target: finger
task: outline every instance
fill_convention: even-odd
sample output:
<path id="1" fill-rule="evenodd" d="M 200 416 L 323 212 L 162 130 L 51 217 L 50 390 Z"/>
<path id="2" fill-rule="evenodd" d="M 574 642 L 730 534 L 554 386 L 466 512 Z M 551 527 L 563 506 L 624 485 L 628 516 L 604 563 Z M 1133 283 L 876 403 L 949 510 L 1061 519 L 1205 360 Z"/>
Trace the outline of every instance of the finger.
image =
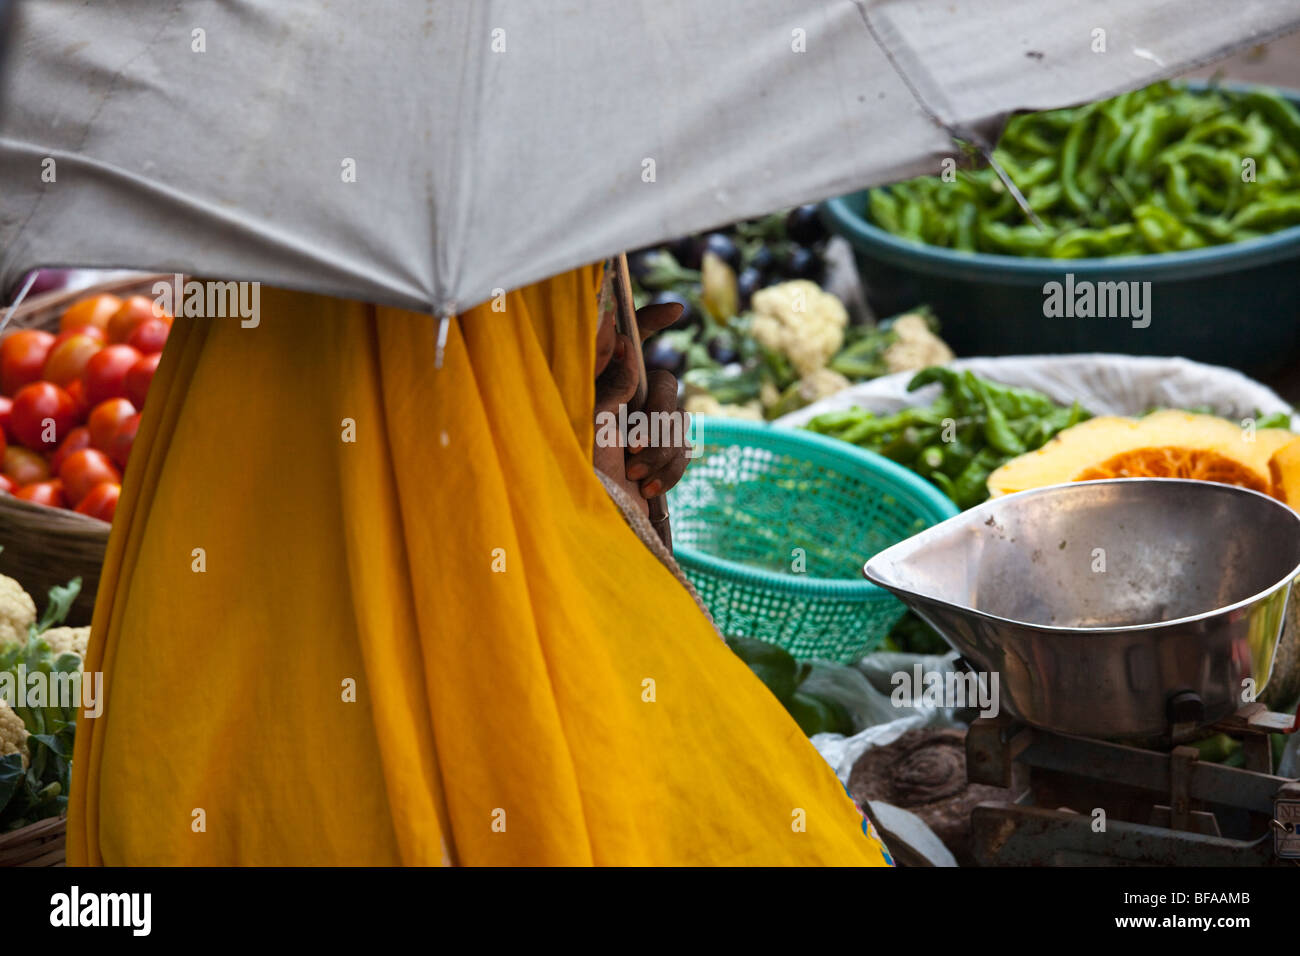
<path id="1" fill-rule="evenodd" d="M 676 411 L 678 407 L 678 381 L 672 373 L 663 369 L 654 369 L 647 376 L 647 390 L 645 407 L 648 412 L 661 411 Z"/>
<path id="2" fill-rule="evenodd" d="M 675 486 L 681 478 L 689 463 L 688 450 L 684 448 L 674 448 L 675 455 L 664 467 L 641 482 L 640 489 L 644 498 L 648 499 L 656 497 Z"/>
<path id="3" fill-rule="evenodd" d="M 612 356 L 605 369 L 596 382 L 596 404 L 603 408 L 615 407 L 631 400 L 635 394 L 639 378 L 639 373 L 636 364 L 635 352 L 626 336 L 618 335 L 612 349 Z"/>
<path id="4" fill-rule="evenodd" d="M 668 467 L 673 460 L 681 456 L 685 450 L 681 445 L 663 444 L 652 446 L 627 457 L 626 474 L 630 480 L 644 482 L 658 475 Z"/>
<path id="5" fill-rule="evenodd" d="M 598 380 L 612 359 L 617 334 L 612 315 L 605 315 L 599 324 L 596 339 L 596 351 L 595 376 Z"/>
<path id="6" fill-rule="evenodd" d="M 644 411 L 649 415 L 659 412 L 677 412 L 677 379 L 670 373 L 661 369 L 656 369 L 647 376 L 647 391 Z M 655 459 L 661 457 L 666 461 L 666 455 L 657 456 L 650 453 L 658 451 L 670 451 L 671 447 L 667 449 L 646 448 L 640 443 L 630 447 L 631 456 L 636 457 L 644 453 L 651 456 L 645 461 L 647 474 L 663 464 Z M 670 428 L 668 436 L 656 436 L 662 443 L 663 438 L 675 438 Z M 631 478 L 637 478 L 629 471 L 627 475 Z M 629 468 L 634 463 L 629 459 Z"/>
<path id="7" fill-rule="evenodd" d="M 679 303 L 669 302 L 646 306 L 636 311 L 637 322 L 640 335 L 643 341 L 650 335 L 671 325 L 681 317 L 684 307 Z"/>

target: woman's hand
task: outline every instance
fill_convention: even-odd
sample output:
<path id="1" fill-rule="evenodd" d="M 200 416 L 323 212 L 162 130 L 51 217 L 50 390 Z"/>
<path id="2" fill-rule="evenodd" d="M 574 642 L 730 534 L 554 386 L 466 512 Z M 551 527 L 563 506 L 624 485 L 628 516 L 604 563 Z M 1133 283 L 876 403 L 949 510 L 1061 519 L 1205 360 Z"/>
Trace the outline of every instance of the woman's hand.
<path id="1" fill-rule="evenodd" d="M 634 495 L 646 499 L 658 496 L 676 484 L 684 472 L 688 461 L 685 429 L 649 429 L 641 436 L 632 429 L 634 439 L 648 439 L 625 447 L 621 443 L 616 447 L 602 447 L 600 419 L 602 411 L 618 417 L 619 408 L 634 397 L 638 382 L 638 372 L 631 340 L 615 331 L 613 320 L 607 317 L 597 330 L 596 389 L 597 440 L 594 457 L 597 468 L 619 481 Z M 677 380 L 664 370 L 656 370 L 647 375 L 647 396 L 644 411 L 647 416 L 665 412 L 679 414 L 677 404 Z M 682 306 L 669 303 L 650 306 L 637 310 L 637 321 L 642 340 L 675 322 L 681 316 Z"/>

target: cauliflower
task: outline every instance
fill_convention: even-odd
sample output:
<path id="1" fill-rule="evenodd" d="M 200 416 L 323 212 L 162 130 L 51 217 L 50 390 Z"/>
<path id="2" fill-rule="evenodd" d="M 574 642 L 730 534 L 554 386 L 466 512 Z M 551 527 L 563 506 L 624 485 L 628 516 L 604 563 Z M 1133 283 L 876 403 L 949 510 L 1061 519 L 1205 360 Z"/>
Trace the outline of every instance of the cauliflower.
<path id="1" fill-rule="evenodd" d="M 844 376 L 828 368 L 820 368 L 804 376 L 798 383 L 798 394 L 805 404 L 810 404 L 830 395 L 850 385 L 850 381 Z"/>
<path id="2" fill-rule="evenodd" d="M 65 627 L 50 628 L 40 635 L 45 640 L 56 658 L 63 653 L 72 653 L 81 657 L 84 662 L 90 630 L 89 626 L 75 628 Z"/>
<path id="3" fill-rule="evenodd" d="M 810 280 L 791 280 L 760 290 L 753 295 L 751 335 L 766 348 L 783 353 L 801 376 L 806 376 L 825 366 L 828 361 L 842 346 L 848 315 L 841 301 Z"/>
<path id="4" fill-rule="evenodd" d="M 687 398 L 685 402 L 685 411 L 693 415 L 702 415 L 760 421 L 764 419 L 757 402 L 751 402 L 741 405 L 728 405 L 720 403 L 713 396 L 706 394 L 697 394 Z"/>
<path id="5" fill-rule="evenodd" d="M 36 607 L 33 600 L 16 580 L 0 574 L 0 645 L 13 642 L 22 643 L 26 642 L 29 629 L 36 619 Z"/>
<path id="6" fill-rule="evenodd" d="M 784 392 L 774 395 L 773 399 L 765 405 L 765 416 L 769 419 L 777 419 L 836 392 L 850 384 L 849 380 L 841 374 L 829 368 L 819 368 L 788 386 Z"/>
<path id="7" fill-rule="evenodd" d="M 0 698 L 0 756 L 16 753 L 21 754 L 24 767 L 26 767 L 29 760 L 27 742 L 28 733 L 21 717 L 4 700 Z"/>
<path id="8" fill-rule="evenodd" d="M 889 372 L 915 371 L 934 365 L 943 365 L 953 360 L 954 354 L 948 346 L 931 331 L 924 316 L 915 313 L 902 316 L 895 320 L 891 328 L 895 340 L 884 350 L 884 356 Z"/>

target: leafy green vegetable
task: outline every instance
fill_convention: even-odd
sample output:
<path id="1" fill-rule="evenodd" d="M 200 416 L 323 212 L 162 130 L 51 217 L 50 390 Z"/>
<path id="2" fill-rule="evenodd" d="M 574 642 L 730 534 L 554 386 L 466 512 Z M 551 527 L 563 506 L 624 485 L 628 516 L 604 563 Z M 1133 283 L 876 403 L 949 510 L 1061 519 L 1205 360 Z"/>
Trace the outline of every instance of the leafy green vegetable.
<path id="1" fill-rule="evenodd" d="M 0 832 L 9 832 L 45 818 L 62 814 L 67 807 L 78 706 L 75 699 L 65 706 L 50 698 L 42 705 L 13 706 L 29 734 L 26 739 L 30 764 L 24 769 L 21 754 L 10 754 L 0 758 Z M 25 674 L 69 675 L 69 686 L 80 691 L 82 660 L 78 655 L 69 653 L 56 655 L 40 635 L 63 622 L 80 591 L 81 582 L 79 577 L 65 586 L 51 588 L 45 614 L 32 626 L 26 644 L 10 643 L 0 647 L 0 672 L 11 672 L 16 687 L 21 666 Z"/>
<path id="2" fill-rule="evenodd" d="M 800 663 L 784 649 L 772 643 L 747 637 L 730 636 L 726 639 L 728 645 L 777 698 L 808 736 L 823 732 L 850 734 L 853 730 L 852 719 L 845 707 L 834 699 L 799 689 L 811 670 L 810 665 Z"/>
<path id="3" fill-rule="evenodd" d="M 697 366 L 684 373 L 682 380 L 686 385 L 700 388 L 708 392 L 721 404 L 742 404 L 758 397 L 762 383 L 762 376 L 758 367 L 743 368 L 738 366 L 720 367 Z"/>
<path id="4" fill-rule="evenodd" d="M 1277 412 L 1270 415 L 1263 415 L 1256 409 L 1255 418 L 1255 428 L 1260 429 L 1270 429 L 1274 428 L 1285 429 L 1291 429 L 1292 412 Z"/>
<path id="5" fill-rule="evenodd" d="M 1255 429 L 1269 429 L 1273 428 L 1290 429 L 1294 410 L 1264 415 L 1260 409 L 1256 408 L 1251 416 Z M 1194 414 L 1200 414 L 1233 419 L 1232 414 L 1225 414 L 1223 410 L 1207 404 L 1187 407 L 1181 407 L 1176 410 Z M 1141 413 L 1145 416 L 1161 411 L 1169 410 L 1167 406 L 1151 406 Z"/>
<path id="6" fill-rule="evenodd" d="M 14 795 L 23 784 L 26 778 L 26 773 L 22 760 L 22 755 L 15 753 L 0 756 L 0 809 L 5 808 Z M 0 831 L 8 829 L 0 824 Z"/>
<path id="7" fill-rule="evenodd" d="M 900 315 L 886 319 L 873 326 L 853 325 L 846 330 L 843 345 L 838 353 L 827 362 L 827 367 L 853 381 L 863 381 L 889 374 L 891 370 L 885 354 L 897 340 L 893 325 Z M 929 306 L 922 305 L 901 315 L 920 315 L 924 319 L 931 332 L 937 334 L 939 330 L 938 320 Z"/>
<path id="8" fill-rule="evenodd" d="M 62 622 L 67 616 L 80 593 L 81 587 L 81 577 L 76 577 L 65 585 L 51 587 L 48 593 L 48 601 L 46 609 L 40 620 L 32 626 L 31 637 L 38 635 Z"/>
<path id="9" fill-rule="evenodd" d="M 852 723 L 844 707 L 836 701 L 823 697 L 797 691 L 786 706 L 788 711 L 805 734 L 810 737 L 819 733 L 835 733 L 847 735 L 852 734 Z"/>
<path id="10" fill-rule="evenodd" d="M 800 676 L 800 670 L 797 662 L 788 652 L 775 644 L 747 637 L 728 637 L 727 644 L 783 704 L 787 704 L 794 695 Z"/>
<path id="11" fill-rule="evenodd" d="M 951 648 L 936 631 L 909 610 L 892 628 L 886 640 L 886 646 L 891 649 L 907 653 L 922 654 L 947 654 Z"/>

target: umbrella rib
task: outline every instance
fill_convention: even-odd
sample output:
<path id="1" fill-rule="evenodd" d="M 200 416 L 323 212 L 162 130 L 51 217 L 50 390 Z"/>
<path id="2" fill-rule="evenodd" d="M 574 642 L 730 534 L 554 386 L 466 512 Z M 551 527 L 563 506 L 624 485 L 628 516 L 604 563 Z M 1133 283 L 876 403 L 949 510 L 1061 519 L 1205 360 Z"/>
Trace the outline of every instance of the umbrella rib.
<path id="1" fill-rule="evenodd" d="M 917 86 L 902 67 L 871 21 L 866 5 L 866 0 L 853 0 L 873 40 L 882 52 L 892 68 L 924 113 L 956 142 L 964 140 L 973 143 L 1006 187 L 1017 204 L 1031 221 L 1042 231 L 1046 227 L 1030 206 L 1020 190 L 994 157 L 991 145 L 980 135 L 969 130 L 964 130 L 945 121 L 927 101 Z"/>
<path id="2" fill-rule="evenodd" d="M 434 368 L 438 370 L 442 368 L 449 329 L 450 321 L 450 314 L 444 311 L 439 315 L 439 319 L 436 343 Z"/>
<path id="3" fill-rule="evenodd" d="M 448 238 L 439 227 L 439 213 L 450 213 L 450 227 L 457 228 L 464 222 L 473 221 L 474 178 L 471 174 L 457 183 L 458 188 L 450 191 L 452 209 L 439 209 L 436 190 L 430 189 L 430 212 L 433 225 L 433 284 L 436 291 L 430 309 L 438 318 L 434 368 L 441 369 L 443 365 L 451 318 L 458 313 L 459 307 L 453 292 L 460 287 L 462 243 L 452 242 L 439 245 L 438 238 Z M 482 95 L 487 58 L 481 56 L 463 58 L 454 95 L 460 120 L 472 130 L 468 138 L 478 147 L 480 141 L 480 127 L 477 121 L 482 111 Z M 489 22 L 493 4 L 483 3 L 467 13 L 463 21 L 463 40 L 467 50 L 477 35 L 481 38 L 485 24 Z M 447 268 L 447 276 L 439 276 L 439 251 L 445 246 L 450 255 L 442 259 Z M 467 96 L 467 87 L 472 87 L 474 96 Z M 478 64 L 471 77 L 471 64 Z M 455 168 L 454 163 L 448 163 L 448 168 Z"/>
<path id="4" fill-rule="evenodd" d="M 903 69 L 892 51 L 881 36 L 872 21 L 868 12 L 866 0 L 853 0 L 866 28 L 894 71 L 925 114 L 954 140 L 965 139 L 978 145 L 986 145 L 978 135 L 964 131 L 946 122 L 927 101 L 911 78 Z"/>
<path id="5" fill-rule="evenodd" d="M 12 318 L 15 312 L 25 299 L 38 277 L 38 270 L 32 270 L 22 288 L 17 296 L 7 309 L 3 318 L 0 322 L 0 335 L 2 335 Z"/>

